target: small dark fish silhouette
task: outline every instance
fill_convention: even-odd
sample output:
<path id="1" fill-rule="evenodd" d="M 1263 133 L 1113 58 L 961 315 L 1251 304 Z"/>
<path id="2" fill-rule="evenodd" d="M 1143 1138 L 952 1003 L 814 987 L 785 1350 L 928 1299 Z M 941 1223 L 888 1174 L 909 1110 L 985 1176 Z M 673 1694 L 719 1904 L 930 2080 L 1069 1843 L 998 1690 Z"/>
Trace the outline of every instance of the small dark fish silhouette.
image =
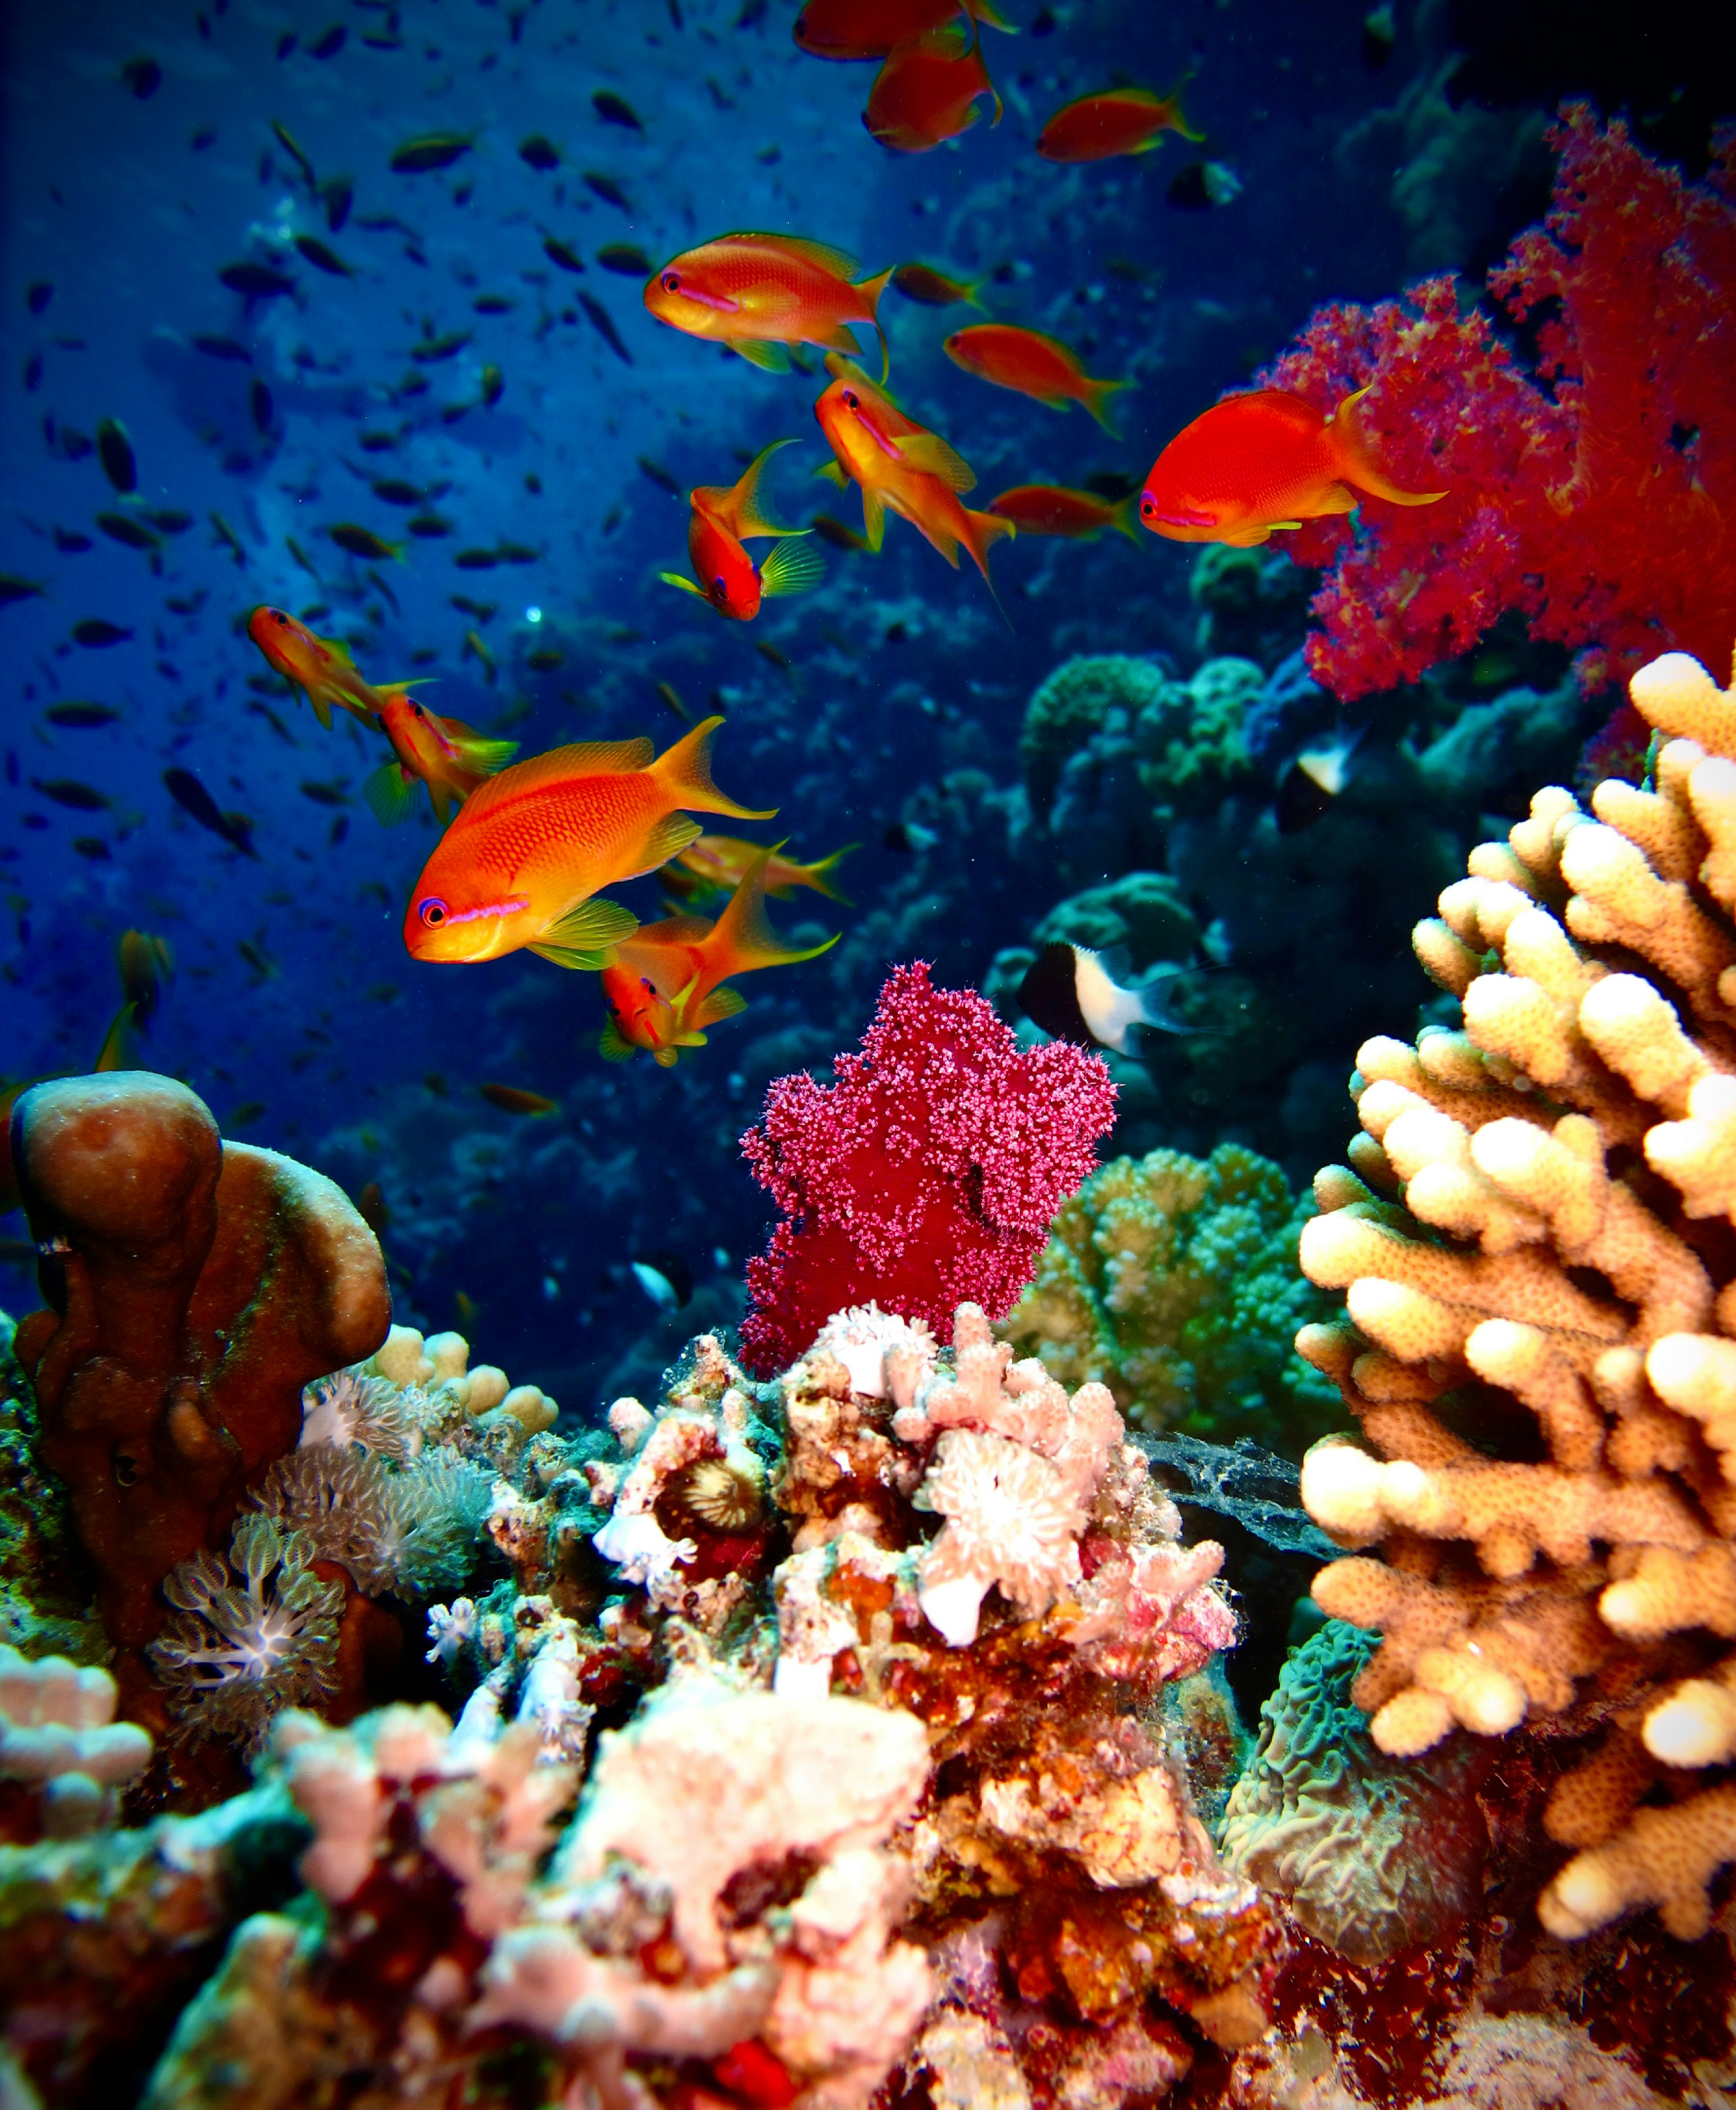
<path id="1" fill-rule="evenodd" d="M 133 491 L 137 487 L 137 465 L 127 430 L 118 419 L 105 418 L 97 426 L 95 442 L 103 470 L 114 489 L 123 494 Z"/>
<path id="2" fill-rule="evenodd" d="M 144 518 L 156 528 L 163 533 L 175 535 L 186 532 L 192 524 L 192 515 L 175 509 L 145 509 Z"/>
<path id="3" fill-rule="evenodd" d="M 303 795 L 314 801 L 332 808 L 344 807 L 350 803 L 347 779 L 340 778 L 326 781 L 303 781 L 299 787 Z"/>
<path id="4" fill-rule="evenodd" d="M 262 436 L 270 433 L 274 417 L 274 404 L 269 388 L 260 377 L 255 376 L 251 383 L 249 393 L 250 411 L 256 429 Z"/>
<path id="5" fill-rule="evenodd" d="M 630 201 L 619 185 L 607 174 L 594 171 L 585 171 L 582 179 L 597 197 L 625 211 L 631 211 Z"/>
<path id="6" fill-rule="evenodd" d="M 84 812 L 93 812 L 107 809 L 113 803 L 106 795 L 79 780 L 67 779 L 40 780 L 32 777 L 31 781 L 34 788 L 45 797 L 69 809 Z"/>
<path id="7" fill-rule="evenodd" d="M 490 1083 L 478 1086 L 478 1092 L 491 1106 L 505 1113 L 526 1116 L 545 1116 L 558 1111 L 558 1102 L 539 1093 L 518 1088 Z"/>
<path id="8" fill-rule="evenodd" d="M 457 568 L 470 571 L 495 568 L 500 561 L 498 552 L 495 549 L 473 548 L 458 551 L 452 560 Z"/>
<path id="9" fill-rule="evenodd" d="M 155 58 L 147 55 L 141 55 L 128 61 L 120 69 L 120 79 L 137 98 L 142 101 L 150 99 L 161 85 L 163 78 L 161 68 Z"/>
<path id="10" fill-rule="evenodd" d="M 460 332 L 422 341 L 412 347 L 409 355 L 412 360 L 423 364 L 436 363 L 454 356 L 471 341 L 471 332 Z"/>
<path id="11" fill-rule="evenodd" d="M 374 482 L 371 487 L 373 495 L 385 502 L 407 507 L 421 506 L 425 495 L 418 487 L 401 479 L 383 478 Z"/>
<path id="12" fill-rule="evenodd" d="M 102 512 L 95 516 L 95 524 L 112 540 L 136 550 L 156 550 L 160 546 L 159 538 L 131 515 L 114 512 Z"/>
<path id="13" fill-rule="evenodd" d="M 756 650 L 771 663 L 787 674 L 793 675 L 793 664 L 789 657 L 777 646 L 766 639 L 756 640 Z"/>
<path id="14" fill-rule="evenodd" d="M 646 477 L 659 487 L 671 495 L 678 496 L 681 495 L 681 485 L 665 468 L 651 458 L 641 455 L 637 457 L 637 464 Z"/>
<path id="15" fill-rule="evenodd" d="M 355 557 L 375 560 L 400 557 L 402 546 L 390 543 L 362 526 L 345 523 L 328 528 L 328 537 L 341 549 Z"/>
<path id="16" fill-rule="evenodd" d="M 71 846 L 76 852 L 91 861 L 112 861 L 112 854 L 106 842 L 101 838 L 91 836 L 79 836 L 72 839 Z"/>
<path id="17" fill-rule="evenodd" d="M 43 713 L 46 721 L 57 727 L 70 729 L 97 729 L 119 721 L 122 714 L 112 707 L 95 701 L 67 700 L 50 704 Z"/>
<path id="18" fill-rule="evenodd" d="M 310 55 L 319 61 L 329 60 L 340 52 L 346 40 L 347 30 L 343 25 L 333 25 L 327 29 L 314 43 L 308 47 Z"/>
<path id="19" fill-rule="evenodd" d="M 39 315 L 44 311 L 52 296 L 53 288 L 50 281 L 34 281 L 26 288 L 26 301 L 29 312 L 34 315 Z"/>
<path id="20" fill-rule="evenodd" d="M 606 246 L 597 252 L 596 260 L 604 268 L 621 275 L 642 278 L 649 275 L 652 267 L 650 260 L 643 250 L 631 243 L 613 243 Z"/>
<path id="21" fill-rule="evenodd" d="M 496 544 L 496 554 L 501 562 L 513 564 L 527 564 L 539 561 L 542 553 L 531 546 L 503 540 Z"/>
<path id="22" fill-rule="evenodd" d="M 549 171 L 558 165 L 561 157 L 558 150 L 549 140 L 541 134 L 533 134 L 522 140 L 518 151 L 521 158 L 531 168 L 540 172 Z"/>
<path id="23" fill-rule="evenodd" d="M 57 526 L 52 532 L 56 549 L 64 554 L 80 554 L 87 551 L 94 546 L 92 538 L 81 533 Z M 0 598 L 0 604 L 3 604 L 3 598 L 17 599 L 16 594 Z"/>
<path id="24" fill-rule="evenodd" d="M 45 591 L 44 585 L 9 573 L 0 573 L 0 606 L 8 605 L 26 599 L 43 596 Z M 84 546 L 89 547 L 89 542 L 86 541 Z"/>
<path id="25" fill-rule="evenodd" d="M 315 187 L 315 176 L 313 165 L 288 128 L 280 120 L 272 120 L 271 129 L 280 143 L 296 164 L 310 190 Z"/>
<path id="26" fill-rule="evenodd" d="M 480 378 L 481 400 L 484 405 L 491 408 L 500 401 L 504 391 L 504 379 L 501 370 L 497 365 L 489 364 L 483 367 Z"/>
<path id="27" fill-rule="evenodd" d="M 561 269 L 574 274 L 582 274 L 585 268 L 583 261 L 570 247 L 555 237 L 545 237 L 543 247 L 545 255 Z"/>
<path id="28" fill-rule="evenodd" d="M 74 625 L 71 634 L 76 642 L 88 648 L 104 648 L 129 640 L 133 634 L 130 630 L 120 627 L 102 618 L 86 618 Z"/>
<path id="29" fill-rule="evenodd" d="M 606 123 L 644 133 L 644 128 L 642 120 L 629 102 L 612 90 L 600 89 L 594 93 L 591 99 L 597 115 Z"/>
<path id="30" fill-rule="evenodd" d="M 325 209 L 328 231 L 335 234 L 341 230 L 349 218 L 353 197 L 353 189 L 350 179 L 345 177 L 328 179 L 320 188 L 319 193 Z"/>
<path id="31" fill-rule="evenodd" d="M 694 722 L 690 713 L 671 684 L 666 681 L 656 684 L 656 692 L 662 701 L 684 724 L 691 725 Z"/>
<path id="32" fill-rule="evenodd" d="M 251 844 L 252 823 L 243 816 L 219 811 L 210 795 L 197 777 L 184 768 L 177 767 L 164 771 L 161 780 L 172 797 L 193 820 L 250 858 L 258 856 Z"/>
<path id="33" fill-rule="evenodd" d="M 830 514 L 821 514 L 814 517 L 811 523 L 813 531 L 831 546 L 843 550 L 858 551 L 866 550 L 869 545 L 865 536 Z"/>
<path id="34" fill-rule="evenodd" d="M 298 233 L 293 238 L 295 247 L 304 257 L 318 269 L 329 275 L 350 277 L 354 275 L 352 269 L 324 242 L 315 237 L 306 233 Z"/>
<path id="35" fill-rule="evenodd" d="M 635 363 L 631 354 L 621 339 L 608 311 L 588 292 L 581 290 L 578 295 L 579 301 L 594 327 L 622 361 L 631 365 Z"/>
<path id="36" fill-rule="evenodd" d="M 427 173 L 447 168 L 472 150 L 474 134 L 436 134 L 416 137 L 401 145 L 392 155 L 389 166 L 396 173 Z"/>
<path id="37" fill-rule="evenodd" d="M 252 355 L 247 347 L 231 337 L 210 335 L 199 335 L 192 339 L 195 348 L 206 355 L 228 361 L 250 362 Z"/>
<path id="38" fill-rule="evenodd" d="M 477 297 L 472 302 L 473 311 L 481 315 L 492 316 L 510 313 L 514 305 L 513 301 L 505 297 L 496 295 L 483 295 Z"/>
<path id="39" fill-rule="evenodd" d="M 409 532 L 422 538 L 440 538 L 449 535 L 453 532 L 454 523 L 442 516 L 430 511 L 415 513 L 405 523 Z"/>
<path id="40" fill-rule="evenodd" d="M 286 297 L 295 291 L 294 281 L 272 267 L 251 260 L 242 260 L 223 268 L 218 274 L 220 283 L 250 301 Z"/>

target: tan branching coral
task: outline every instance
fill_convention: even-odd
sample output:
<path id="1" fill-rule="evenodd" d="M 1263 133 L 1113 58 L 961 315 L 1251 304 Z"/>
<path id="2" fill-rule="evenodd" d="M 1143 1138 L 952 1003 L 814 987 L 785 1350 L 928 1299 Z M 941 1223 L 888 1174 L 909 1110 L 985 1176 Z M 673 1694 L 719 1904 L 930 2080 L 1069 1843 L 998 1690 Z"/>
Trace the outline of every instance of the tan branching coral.
<path id="1" fill-rule="evenodd" d="M 1325 1610 L 1384 1637 L 1354 1690 L 1379 1747 L 1394 1756 L 1424 1752 L 1458 1726 L 1485 1735 L 1611 1726 L 1603 1746 L 1557 1783 L 1544 1821 L 1553 1838 L 1582 1850 L 1544 1890 L 1539 1913 L 1553 1932 L 1579 1937 L 1637 1905 L 1657 1904 L 1671 1933 L 1692 1937 L 1708 1925 L 1707 1885 L 1736 1852 L 1736 1781 L 1707 1773 L 1736 1759 L 1736 1658 L 1718 1659 L 1736 1630 L 1736 1293 L 1729 1236 L 1707 1220 L 1736 1224 L 1736 702 L 1684 655 L 1668 654 L 1634 677 L 1633 702 L 1662 736 L 1649 788 L 1601 783 L 1587 813 L 1560 787 L 1541 790 L 1506 842 L 1481 844 L 1415 939 L 1423 966 L 1462 1003 L 1463 1030 L 1426 1027 L 1414 1044 L 1366 1043 L 1352 1084 L 1363 1133 L 1315 1184 L 1321 1214 L 1303 1230 L 1300 1263 L 1317 1285 L 1345 1291 L 1348 1322 L 1303 1329 L 1300 1351 L 1338 1383 L 1370 1446 L 1331 1438 L 1309 1454 L 1301 1486 L 1308 1510 L 1353 1555 L 1322 1570 L 1313 1594 Z M 1478 1382 L 1507 1392 L 1523 1411 L 1494 1456 L 1455 1433 L 1456 1406 Z M 1644 1800 L 1667 1778 L 1672 1807 Z"/>

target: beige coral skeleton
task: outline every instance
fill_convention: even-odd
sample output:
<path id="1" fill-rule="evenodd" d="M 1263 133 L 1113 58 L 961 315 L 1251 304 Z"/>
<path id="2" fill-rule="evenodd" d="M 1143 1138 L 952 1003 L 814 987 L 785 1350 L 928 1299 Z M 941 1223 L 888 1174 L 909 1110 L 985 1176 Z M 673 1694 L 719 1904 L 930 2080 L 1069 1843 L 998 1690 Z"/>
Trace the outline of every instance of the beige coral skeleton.
<path id="1" fill-rule="evenodd" d="M 1580 1705 L 1571 1726 L 1599 1718 L 1599 1694 L 1623 1691 L 1604 1744 L 1558 1784 L 1544 1819 L 1553 1838 L 1581 1850 L 1543 1893 L 1539 1913 L 1552 1932 L 1574 1938 L 1648 1904 L 1679 1937 L 1706 1931 L 1710 1881 L 1736 1854 L 1736 1782 L 1707 1771 L 1736 1760 L 1736 1657 L 1719 1653 L 1736 1635 L 1736 1293 L 1727 1225 L 1736 1225 L 1736 698 L 1685 655 L 1670 654 L 1633 677 L 1633 703 L 1661 736 L 1649 790 L 1605 781 L 1585 813 L 1565 789 L 1541 790 L 1507 841 L 1481 844 L 1414 939 L 1422 965 L 1462 1003 L 1463 1030 L 1426 1028 L 1413 1047 L 1385 1038 L 1364 1044 L 1352 1084 L 1362 1127 L 1344 1166 L 1322 1171 L 1300 1261 L 1314 1283 L 1346 1293 L 1347 1322 L 1303 1329 L 1300 1351 L 1339 1383 L 1369 1447 L 1330 1439 L 1304 1465 L 1303 1501 L 1351 1556 L 1322 1570 L 1313 1594 L 1325 1610 L 1384 1635 L 1354 1693 L 1384 1750 L 1412 1755 L 1460 1727 L 1495 1736 Z M 1544 1457 L 1535 1464 L 1491 1459 L 1450 1430 L 1431 1403 L 1476 1379 L 1508 1392 L 1535 1419 Z M 1656 1675 L 1658 1645 L 1673 1636 L 1704 1659 L 1698 1677 Z M 1643 1807 L 1643 1797 L 1668 1776 L 1672 1804 Z"/>

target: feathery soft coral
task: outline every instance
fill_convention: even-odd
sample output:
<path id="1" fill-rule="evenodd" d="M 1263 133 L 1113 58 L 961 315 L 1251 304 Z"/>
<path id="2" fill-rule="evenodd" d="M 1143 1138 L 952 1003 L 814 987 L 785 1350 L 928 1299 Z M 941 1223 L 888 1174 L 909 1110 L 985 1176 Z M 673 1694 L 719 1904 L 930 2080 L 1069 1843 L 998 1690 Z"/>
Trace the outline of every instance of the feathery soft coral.
<path id="1" fill-rule="evenodd" d="M 1588 107 L 1571 106 L 1549 136 L 1562 156 L 1547 224 L 1521 236 L 1490 288 L 1518 321 L 1536 324 L 1538 380 L 1526 374 L 1483 312 L 1461 313 L 1450 277 L 1423 281 L 1398 303 L 1322 308 L 1261 382 L 1303 396 L 1327 412 L 1348 392 L 1372 384 L 1364 410 L 1384 465 L 1401 486 L 1449 488 L 1449 497 L 1423 513 L 1366 500 L 1360 534 L 1340 518 L 1307 523 L 1283 544 L 1300 564 L 1334 567 L 1313 604 L 1322 627 L 1308 642 L 1314 677 L 1345 700 L 1398 685 L 1471 645 L 1505 610 L 1521 610 L 1535 635 L 1582 649 L 1581 679 L 1594 687 L 1670 649 L 1721 665 L 1736 610 L 1736 129 L 1724 135 L 1710 187 L 1695 186 L 1643 153 L 1618 120 L 1600 131 Z"/>
<path id="2" fill-rule="evenodd" d="M 749 1165 L 784 1212 L 766 1253 L 748 1263 L 752 1306 L 742 1333 L 744 1358 L 763 1373 L 796 1360 L 838 1311 L 874 1299 L 949 1340 L 956 1307 L 967 1301 L 1001 1317 L 1030 1278 L 1055 1211 L 1096 1166 L 1096 1143 L 1112 1122 L 1115 1089 L 1101 1061 L 1064 1042 L 1026 1049 L 975 992 L 935 989 L 922 962 L 893 970 L 859 1052 L 834 1059 L 835 1084 L 823 1089 L 803 1072 L 773 1081 L 761 1125 L 742 1139 Z"/>

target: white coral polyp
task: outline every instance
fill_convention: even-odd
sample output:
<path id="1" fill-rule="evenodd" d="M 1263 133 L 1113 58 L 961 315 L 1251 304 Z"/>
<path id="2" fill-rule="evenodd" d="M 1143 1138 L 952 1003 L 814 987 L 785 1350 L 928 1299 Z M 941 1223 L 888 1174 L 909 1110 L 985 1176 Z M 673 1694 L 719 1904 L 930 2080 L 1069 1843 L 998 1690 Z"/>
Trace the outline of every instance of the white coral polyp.
<path id="1" fill-rule="evenodd" d="M 999 1435 L 955 1429 L 944 1433 L 917 1498 L 919 1505 L 944 1515 L 948 1523 L 924 1557 L 918 1599 L 925 1614 L 952 1646 L 966 1646 L 976 1638 L 982 1601 L 995 1585 L 1025 1617 L 1038 1617 L 1081 1577 L 1077 1542 L 1086 1513 L 1057 1467 L 1036 1452 Z"/>
<path id="2" fill-rule="evenodd" d="M 852 1392 L 866 1397 L 883 1398 L 888 1396 L 888 1357 L 892 1351 L 902 1348 L 932 1367 L 937 1352 L 934 1335 L 924 1321 L 911 1322 L 895 1314 L 883 1311 L 872 1302 L 865 1306 L 849 1306 L 831 1315 L 809 1352 L 828 1352 L 842 1362 L 849 1374 Z"/>

